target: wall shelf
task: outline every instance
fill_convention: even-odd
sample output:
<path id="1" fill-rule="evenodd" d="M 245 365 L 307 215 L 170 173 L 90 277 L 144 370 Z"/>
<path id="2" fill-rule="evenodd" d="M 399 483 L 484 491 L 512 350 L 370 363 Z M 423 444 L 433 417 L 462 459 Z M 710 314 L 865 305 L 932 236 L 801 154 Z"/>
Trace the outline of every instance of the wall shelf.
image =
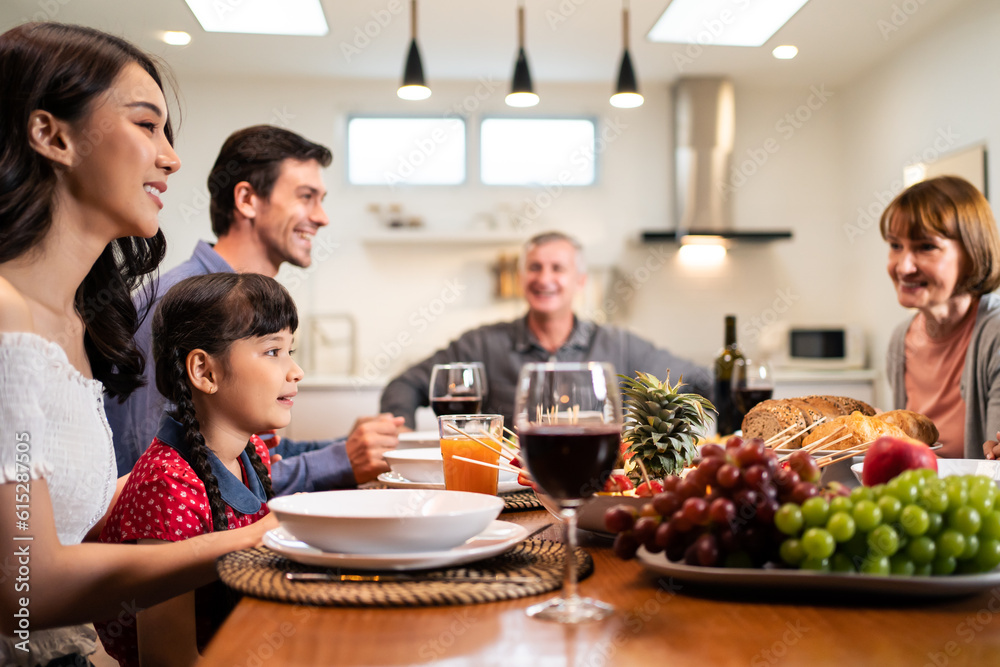
<path id="1" fill-rule="evenodd" d="M 790 240 L 793 232 L 784 230 L 732 230 L 726 231 L 704 230 L 670 230 L 668 231 L 647 231 L 642 233 L 642 241 L 646 243 L 679 243 L 684 236 L 710 236 L 719 237 L 729 240 L 739 242 L 761 243 L 782 240 Z"/>
<path id="2" fill-rule="evenodd" d="M 449 233 L 438 231 L 417 230 L 401 229 L 384 231 L 366 235 L 361 237 L 361 243 L 375 245 L 447 245 L 519 246 L 526 240 L 525 236 L 509 233 L 489 231 L 457 231 Z"/>

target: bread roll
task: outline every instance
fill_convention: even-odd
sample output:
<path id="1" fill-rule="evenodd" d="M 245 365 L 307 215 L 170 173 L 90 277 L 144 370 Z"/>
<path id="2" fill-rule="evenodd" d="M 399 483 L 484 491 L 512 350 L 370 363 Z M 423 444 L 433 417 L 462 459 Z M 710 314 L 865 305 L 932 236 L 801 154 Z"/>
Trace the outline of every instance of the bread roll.
<path id="1" fill-rule="evenodd" d="M 907 410 L 895 410 L 876 415 L 880 419 L 899 427 L 910 437 L 932 446 L 938 441 L 939 433 L 933 422 L 927 417 L 919 413 Z"/>
<path id="2" fill-rule="evenodd" d="M 841 450 L 872 442 L 879 437 L 887 435 L 905 439 L 909 439 L 909 435 L 897 426 L 876 417 L 867 416 L 858 411 L 846 416 L 842 416 L 820 425 L 813 429 L 803 438 L 802 447 L 807 447 L 822 440 L 818 447 L 819 450 Z"/>
<path id="3" fill-rule="evenodd" d="M 801 445 L 802 435 L 798 433 L 822 418 L 831 419 L 858 411 L 866 415 L 874 414 L 874 408 L 861 401 L 845 397 L 823 395 L 788 399 L 771 400 L 760 403 L 748 412 L 742 424 L 744 438 L 761 438 L 766 440 L 785 430 L 785 436 L 796 436 L 784 448 L 797 448 Z"/>

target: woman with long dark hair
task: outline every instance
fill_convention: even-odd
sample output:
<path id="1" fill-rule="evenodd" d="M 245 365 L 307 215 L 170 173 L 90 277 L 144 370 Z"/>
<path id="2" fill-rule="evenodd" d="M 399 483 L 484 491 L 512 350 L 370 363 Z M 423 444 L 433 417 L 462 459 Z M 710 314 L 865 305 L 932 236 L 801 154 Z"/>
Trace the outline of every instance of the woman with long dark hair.
<path id="1" fill-rule="evenodd" d="M 166 546 L 132 546 L 80 543 L 98 530 L 117 490 L 115 460 L 101 395 L 123 398 L 138 386 L 145 361 L 131 341 L 139 319 L 129 295 L 164 257 L 164 241 L 157 222 L 168 177 L 179 169 L 160 73 L 149 57 L 124 40 L 90 28 L 31 22 L 0 35 L 0 436 L 0 508 L 0 558 L 8 563 L 27 562 L 29 588 L 8 577 L 0 585 L 0 661 L 4 664 L 84 664 L 95 643 L 93 630 L 76 624 L 117 616 L 123 605 L 144 607 L 214 579 L 214 559 L 222 553 L 255 544 L 271 522 L 265 519 L 247 528 Z"/>

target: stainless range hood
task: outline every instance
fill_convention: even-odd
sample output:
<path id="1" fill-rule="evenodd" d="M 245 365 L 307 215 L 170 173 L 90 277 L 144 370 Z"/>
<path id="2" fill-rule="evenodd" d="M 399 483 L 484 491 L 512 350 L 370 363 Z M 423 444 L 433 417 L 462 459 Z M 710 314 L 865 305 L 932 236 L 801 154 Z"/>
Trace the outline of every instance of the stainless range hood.
<path id="1" fill-rule="evenodd" d="M 675 161 L 674 168 L 674 193 L 676 226 L 674 231 L 648 231 L 643 233 L 643 241 L 680 241 L 686 237 L 717 238 L 744 241 L 766 241 L 791 238 L 790 231 L 735 231 L 731 223 L 731 202 L 723 187 L 729 175 L 734 142 L 735 112 L 733 82 L 721 77 L 680 78 L 673 88 Z"/>

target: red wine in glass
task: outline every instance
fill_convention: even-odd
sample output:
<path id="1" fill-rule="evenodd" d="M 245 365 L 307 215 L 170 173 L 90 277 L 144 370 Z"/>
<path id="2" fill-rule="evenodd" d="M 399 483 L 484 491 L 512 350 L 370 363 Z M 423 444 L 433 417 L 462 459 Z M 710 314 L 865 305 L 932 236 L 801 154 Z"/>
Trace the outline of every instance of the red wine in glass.
<path id="1" fill-rule="evenodd" d="M 740 411 L 744 416 L 751 409 L 763 401 L 771 399 L 773 394 L 773 388 L 744 388 L 738 389 L 734 394 L 735 404 Z"/>
<path id="2" fill-rule="evenodd" d="M 550 496 L 561 503 L 570 504 L 590 497 L 598 490 L 613 468 L 619 451 L 620 431 L 616 425 L 598 427 L 579 425 L 537 425 L 526 429 L 519 435 L 522 451 L 526 458 L 525 462 L 535 482 Z"/>
<path id="3" fill-rule="evenodd" d="M 431 400 L 431 406 L 436 416 L 464 414 L 480 414 L 482 401 L 478 396 L 461 397 L 463 396 L 446 396 Z"/>

